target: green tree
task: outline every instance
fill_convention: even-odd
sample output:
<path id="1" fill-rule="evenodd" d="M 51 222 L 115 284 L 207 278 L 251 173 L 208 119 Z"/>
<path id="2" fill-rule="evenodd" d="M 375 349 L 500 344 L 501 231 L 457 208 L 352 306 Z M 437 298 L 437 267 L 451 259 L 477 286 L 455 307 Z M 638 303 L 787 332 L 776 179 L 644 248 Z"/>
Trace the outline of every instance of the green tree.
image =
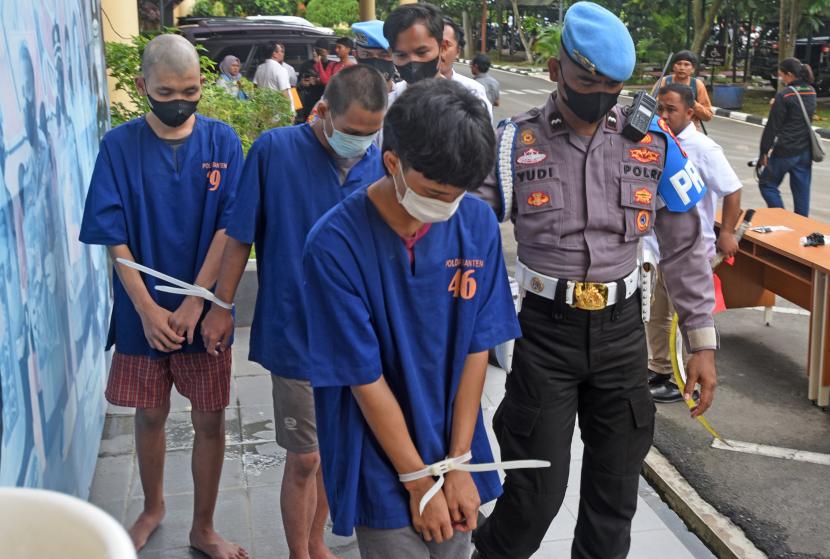
<path id="1" fill-rule="evenodd" d="M 307 5 L 305 17 L 314 23 L 324 26 L 331 27 L 337 26 L 341 24 L 345 24 L 349 25 L 359 20 L 359 7 L 358 0 L 310 0 Z"/>
<path id="2" fill-rule="evenodd" d="M 198 0 L 193 9 L 193 15 L 200 16 L 226 16 L 233 15 L 237 16 L 262 15 L 294 15 L 297 10 L 297 0 Z"/>

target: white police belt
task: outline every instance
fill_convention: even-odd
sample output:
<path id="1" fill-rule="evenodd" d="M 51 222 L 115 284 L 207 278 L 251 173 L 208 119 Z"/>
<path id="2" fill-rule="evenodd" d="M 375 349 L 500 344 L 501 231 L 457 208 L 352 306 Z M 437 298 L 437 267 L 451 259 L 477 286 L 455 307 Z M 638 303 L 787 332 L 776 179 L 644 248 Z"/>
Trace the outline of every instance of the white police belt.
<path id="1" fill-rule="evenodd" d="M 209 290 L 201 286 L 190 284 L 168 275 L 137 263 L 123 258 L 115 258 L 118 263 L 162 280 L 179 287 L 161 286 L 154 287 L 158 291 L 188 296 L 193 296 L 200 297 L 228 310 L 233 309 L 234 305 L 223 301 L 218 298 Z"/>
<path id="2" fill-rule="evenodd" d="M 472 452 L 468 452 L 460 456 L 443 460 L 430 465 L 423 469 L 415 472 L 399 475 L 399 480 L 404 483 L 427 477 L 438 477 L 437 481 L 423 496 L 419 505 L 419 514 L 422 514 L 427 504 L 440 490 L 444 483 L 444 475 L 453 470 L 472 472 L 482 472 L 500 470 L 549 467 L 552 463 L 542 460 L 519 460 L 481 464 L 467 464 L 472 458 Z"/>
<path id="3" fill-rule="evenodd" d="M 615 304 L 619 298 L 616 282 L 600 283 L 568 281 L 565 293 L 565 304 L 586 310 L 599 310 Z M 519 260 L 516 269 L 516 280 L 523 291 L 532 293 L 548 299 L 554 300 L 559 279 L 540 274 L 530 269 Z M 636 292 L 639 282 L 639 266 L 622 280 L 625 287 L 624 299 L 628 299 Z"/>

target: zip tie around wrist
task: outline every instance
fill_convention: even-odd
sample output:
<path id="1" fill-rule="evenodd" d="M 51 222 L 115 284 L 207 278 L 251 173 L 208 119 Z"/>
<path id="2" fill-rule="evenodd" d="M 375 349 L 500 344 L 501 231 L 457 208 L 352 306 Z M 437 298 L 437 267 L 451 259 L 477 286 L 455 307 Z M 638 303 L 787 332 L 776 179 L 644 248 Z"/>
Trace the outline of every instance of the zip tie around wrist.
<path id="1" fill-rule="evenodd" d="M 154 287 L 157 291 L 188 296 L 194 296 L 203 298 L 218 306 L 229 310 L 233 309 L 234 304 L 225 302 L 216 297 L 211 291 L 203 287 L 185 282 L 132 261 L 127 260 L 123 258 L 116 258 L 116 262 L 123 265 L 177 286 L 179 287 L 159 286 Z"/>
<path id="2" fill-rule="evenodd" d="M 445 474 L 454 470 L 470 472 L 486 472 L 486 471 L 549 467 L 551 462 L 543 460 L 519 460 L 478 464 L 467 464 L 472 458 L 472 452 L 470 451 L 460 456 L 436 462 L 419 471 L 399 475 L 399 480 L 404 483 L 427 477 L 438 477 L 435 483 L 423 496 L 419 505 L 419 514 L 422 514 L 427 504 L 443 487 Z"/>

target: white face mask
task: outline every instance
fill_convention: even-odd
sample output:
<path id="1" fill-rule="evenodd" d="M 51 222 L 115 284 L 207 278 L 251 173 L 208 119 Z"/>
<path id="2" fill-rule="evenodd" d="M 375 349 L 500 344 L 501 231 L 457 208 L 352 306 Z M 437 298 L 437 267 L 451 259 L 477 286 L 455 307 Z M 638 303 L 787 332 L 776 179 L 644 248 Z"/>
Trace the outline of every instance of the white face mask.
<path id="1" fill-rule="evenodd" d="M 331 148 L 341 157 L 349 159 L 361 156 L 366 152 L 373 142 L 378 133 L 375 133 L 369 136 L 360 136 L 343 133 L 334 127 L 331 113 L 328 114 L 332 129 L 332 134 L 328 135 L 325 130 L 325 120 L 324 123 L 324 134 Z"/>
<path id="2" fill-rule="evenodd" d="M 404 194 L 401 193 L 398 187 L 395 175 L 392 176 L 397 198 L 399 202 L 412 217 L 423 223 L 434 223 L 448 221 L 454 214 L 457 210 L 464 195 L 460 195 L 453 202 L 446 202 L 433 198 L 420 195 L 411 189 L 406 183 L 401 167 L 401 177 L 404 187 Z"/>

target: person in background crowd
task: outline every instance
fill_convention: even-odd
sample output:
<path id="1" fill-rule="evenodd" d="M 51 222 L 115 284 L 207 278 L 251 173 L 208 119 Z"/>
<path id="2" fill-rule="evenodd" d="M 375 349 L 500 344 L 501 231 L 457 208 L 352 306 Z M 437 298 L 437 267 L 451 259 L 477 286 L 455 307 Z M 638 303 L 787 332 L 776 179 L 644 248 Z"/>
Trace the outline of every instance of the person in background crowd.
<path id="1" fill-rule="evenodd" d="M 280 92 L 288 98 L 291 103 L 292 111 L 295 110 L 293 98 L 290 93 L 291 87 L 288 72 L 283 68 L 282 63 L 284 56 L 284 48 L 279 44 L 275 44 L 270 58 L 266 60 L 258 66 L 253 81 L 254 84 L 259 87 L 269 88 Z"/>
<path id="2" fill-rule="evenodd" d="M 660 87 L 674 83 L 691 87 L 694 103 L 694 122 L 698 130 L 702 130 L 701 121 L 711 121 L 713 114 L 712 105 L 703 80 L 694 77 L 698 64 L 698 56 L 691 51 L 685 49 L 675 54 L 672 58 L 671 64 L 672 74 L 663 78 L 660 83 Z"/>
<path id="3" fill-rule="evenodd" d="M 498 81 L 488 73 L 492 62 L 486 54 L 479 53 L 473 59 L 471 63 L 471 72 L 475 80 L 484 86 L 489 100 L 494 107 L 499 106 L 500 92 L 500 85 Z"/>
<path id="4" fill-rule="evenodd" d="M 325 59 L 321 53 L 314 67 L 319 74 L 322 85 L 327 85 L 331 78 L 343 69 L 354 64 L 350 57 L 350 55 L 353 45 L 352 40 L 347 37 L 340 37 L 335 44 L 335 53 L 339 58 L 337 62 L 326 61 L 326 64 L 322 63 Z M 328 56 L 327 49 L 324 56 Z M 324 39 L 319 40 L 324 42 Z"/>
<path id="5" fill-rule="evenodd" d="M 281 56 L 278 60 L 278 62 L 286 72 L 288 75 L 289 83 L 292 87 L 296 87 L 298 82 L 298 74 L 296 70 L 289 64 L 285 62 L 285 44 L 277 43 L 275 48 L 279 48 L 281 52 Z"/>
<path id="6" fill-rule="evenodd" d="M 460 51 L 465 45 L 464 33 L 460 26 L 448 17 L 444 15 L 443 40 L 443 49 L 439 64 L 439 72 L 445 78 L 458 82 L 481 100 L 487 109 L 492 121 L 492 104 L 489 99 L 484 85 L 471 78 L 454 71 L 453 65 L 457 59 Z"/>
<path id="7" fill-rule="evenodd" d="M 320 82 L 319 77 L 315 70 L 309 65 L 304 64 L 300 70 L 297 89 L 299 98 L 302 104 L 302 108 L 297 111 L 295 123 L 300 124 L 308 121 L 310 115 L 312 110 L 322 97 L 325 88 Z"/>
<path id="8" fill-rule="evenodd" d="M 234 211 L 229 221 L 227 246 L 224 252 L 216 290 L 217 297 L 232 301 L 255 241 L 259 287 L 250 338 L 250 358 L 271 372 L 277 444 L 288 452 L 280 494 L 282 517 L 291 558 L 333 559 L 322 538 L 329 508 L 323 486 L 312 390 L 308 379 L 312 373 L 311 356 L 321 349 L 308 344 L 305 315 L 305 301 L 322 295 L 306 290 L 302 274 L 302 251 L 307 234 L 320 217 L 354 191 L 363 189 L 384 175 L 379 150 L 372 142 L 382 125 L 387 103 L 386 85 L 380 73 L 361 64 L 341 71 L 329 82 L 323 99 L 318 105 L 319 118 L 313 123 L 273 129 L 262 134 L 253 144 L 246 158 Z M 209 349 L 224 348 L 234 329 L 232 312 L 214 307 L 205 318 L 202 334 Z"/>
<path id="9" fill-rule="evenodd" d="M 388 91 L 392 92 L 394 85 L 394 78 L 396 74 L 396 70 L 388 49 L 389 43 L 383 35 L 383 21 L 373 20 L 374 21 L 359 22 L 352 25 L 352 30 L 355 37 L 355 53 L 358 64 L 365 64 L 373 67 L 379 71 L 387 81 Z"/>
<path id="10" fill-rule="evenodd" d="M 658 112 L 678 139 L 681 146 L 695 165 L 707 187 L 706 195 L 697 205 L 701 223 L 701 231 L 709 262 L 713 259 L 718 251 L 727 256 L 733 256 L 739 248 L 734 233 L 740 216 L 741 192 L 742 184 L 726 158 L 722 148 L 708 136 L 697 130 L 693 124 L 694 114 L 694 102 L 691 88 L 678 84 L 671 84 L 660 88 L 658 98 Z M 683 396 L 673 378 L 669 343 L 674 307 L 669 297 L 663 274 L 658 265 L 651 307 L 650 319 L 646 326 L 646 331 L 649 350 L 649 385 L 654 401 L 658 403 L 668 403 L 681 401 Z M 660 253 L 656 237 L 652 232 L 644 241 L 646 247 L 659 261 Z M 715 213 L 720 199 L 723 200 L 721 228 L 717 239 L 714 230 Z"/>
<path id="11" fill-rule="evenodd" d="M 402 81 L 395 84 L 393 90 L 389 95 L 389 105 L 393 104 L 396 98 L 404 92 L 409 84 L 438 76 L 439 60 L 446 48 L 443 39 L 444 20 L 440 10 L 434 5 L 427 3 L 401 5 L 392 12 L 384 23 L 383 32 L 389 44 L 393 62 Z"/>
<path id="12" fill-rule="evenodd" d="M 781 208 L 785 207 L 779 189 L 785 175 L 789 173 L 795 213 L 806 217 L 809 213 L 812 161 L 812 148 L 809 134 L 813 133 L 805 118 L 801 107 L 802 103 L 811 122 L 816 108 L 816 90 L 810 85 L 814 79 L 811 67 L 795 58 L 787 58 L 779 64 L 778 77 L 786 85 L 774 97 L 766 125 L 762 134 L 758 164 L 766 166 L 759 180 L 760 191 L 768 207 Z"/>
<path id="13" fill-rule="evenodd" d="M 230 94 L 240 99 L 248 99 L 247 95 L 240 89 L 239 81 L 242 77 L 240 72 L 241 64 L 239 59 L 233 55 L 227 55 L 219 65 L 220 76 L 215 83 L 220 86 Z"/>
<path id="14" fill-rule="evenodd" d="M 103 139 L 92 176 L 80 234 L 81 243 L 107 245 L 111 257 L 134 261 L 179 279 L 210 289 L 215 284 L 243 161 L 240 140 L 227 124 L 195 114 L 202 91 L 199 57 L 193 45 L 179 35 L 165 34 L 153 38 L 145 47 L 136 86 L 149 101 L 151 112 L 110 130 Z M 173 385 L 192 403 L 191 418 L 195 435 L 192 457 L 194 505 L 190 545 L 213 559 L 241 559 L 249 556 L 243 548 L 220 537 L 213 528 L 214 512 L 224 459 L 225 437 L 224 408 L 229 404 L 231 365 L 230 339 L 224 340 L 226 352 L 210 356 L 197 333 L 206 302 L 203 298 L 162 293 L 154 289 L 158 280 L 118 264 L 112 277 L 114 298 L 108 349 L 116 345 L 105 396 L 114 405 L 135 407 L 135 443 L 144 501 L 143 510 L 129 531 L 137 551 L 142 549 L 165 515 L 163 478 L 166 442 L 165 425 L 170 409 L 170 392 Z"/>

